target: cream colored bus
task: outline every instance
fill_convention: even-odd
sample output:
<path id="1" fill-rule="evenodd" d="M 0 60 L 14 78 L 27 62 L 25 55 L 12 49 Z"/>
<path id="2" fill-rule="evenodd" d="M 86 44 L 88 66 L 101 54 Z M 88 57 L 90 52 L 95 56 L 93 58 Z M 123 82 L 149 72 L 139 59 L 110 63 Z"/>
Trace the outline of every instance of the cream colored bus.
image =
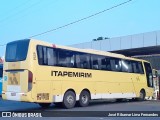
<path id="1" fill-rule="evenodd" d="M 63 46 L 56 45 L 45 42 L 32 39 L 28 39 L 24 40 L 14 41 L 7 44 L 5 57 L 4 68 L 3 88 L 2 95 L 3 99 L 8 100 L 31 102 L 37 103 L 43 107 L 48 107 L 52 103 L 58 104 L 62 103 L 65 108 L 73 108 L 77 102 L 81 106 L 87 106 L 91 100 L 96 99 L 110 99 L 114 98 L 116 99 L 131 98 L 135 99 L 144 100 L 145 98 L 153 95 L 153 82 L 152 69 L 149 62 L 142 60 L 126 57 L 122 55 L 107 52 L 83 49 L 80 49 Z"/>

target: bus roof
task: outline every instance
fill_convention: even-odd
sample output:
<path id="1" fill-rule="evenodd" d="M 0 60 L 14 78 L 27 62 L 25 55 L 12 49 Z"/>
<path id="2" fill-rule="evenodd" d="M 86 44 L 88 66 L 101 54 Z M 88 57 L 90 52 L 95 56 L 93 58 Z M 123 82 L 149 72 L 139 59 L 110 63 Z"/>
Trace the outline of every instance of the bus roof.
<path id="1" fill-rule="evenodd" d="M 58 45 L 49 43 L 44 41 L 33 39 L 30 40 L 33 42 L 35 42 L 35 44 L 49 46 L 47 47 L 52 47 L 64 49 L 69 50 L 80 52 L 83 52 L 92 54 L 101 55 L 114 57 L 126 59 L 134 60 L 139 61 L 143 61 L 148 62 L 148 61 L 140 59 L 138 59 L 130 57 L 125 56 L 121 54 L 112 53 L 110 52 L 97 50 L 91 49 L 85 49 L 75 48 L 67 46 Z"/>

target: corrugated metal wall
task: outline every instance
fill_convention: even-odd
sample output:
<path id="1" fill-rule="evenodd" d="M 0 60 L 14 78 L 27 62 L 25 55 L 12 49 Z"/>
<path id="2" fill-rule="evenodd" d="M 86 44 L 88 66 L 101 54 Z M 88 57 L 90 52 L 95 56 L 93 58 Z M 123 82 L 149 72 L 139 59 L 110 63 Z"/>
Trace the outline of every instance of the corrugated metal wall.
<path id="1" fill-rule="evenodd" d="M 145 47 L 151 46 L 160 45 L 160 31 L 153 31 L 155 32 L 151 32 L 138 34 L 125 36 L 113 38 L 97 41 L 94 41 L 77 44 L 71 45 L 69 46 L 80 48 L 88 48 L 93 49 L 106 51 L 110 51 L 126 49 L 134 48 Z"/>

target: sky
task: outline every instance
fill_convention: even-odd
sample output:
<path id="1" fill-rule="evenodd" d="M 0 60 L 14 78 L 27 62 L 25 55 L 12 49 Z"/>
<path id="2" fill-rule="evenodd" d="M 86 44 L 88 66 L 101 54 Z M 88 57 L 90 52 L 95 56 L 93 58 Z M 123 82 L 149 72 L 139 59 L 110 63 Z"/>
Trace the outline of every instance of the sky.
<path id="1" fill-rule="evenodd" d="M 33 35 L 41 33 L 64 25 L 77 20 L 88 16 L 126 1 L 128 0 L 0 0 L 0 52 L 0 56 L 4 56 L 5 52 L 5 45 L 1 46 L 2 45 L 15 40 L 23 39 L 28 38 Z M 160 30 L 160 17 L 159 13 L 160 9 L 160 0 L 133 0 L 126 4 L 103 13 L 88 19 L 69 26 L 40 36 L 32 37 L 35 39 L 41 40 L 56 44 L 63 45 L 69 45 L 86 42 L 92 41 L 92 40 L 101 36 L 110 38 L 129 35 Z"/>

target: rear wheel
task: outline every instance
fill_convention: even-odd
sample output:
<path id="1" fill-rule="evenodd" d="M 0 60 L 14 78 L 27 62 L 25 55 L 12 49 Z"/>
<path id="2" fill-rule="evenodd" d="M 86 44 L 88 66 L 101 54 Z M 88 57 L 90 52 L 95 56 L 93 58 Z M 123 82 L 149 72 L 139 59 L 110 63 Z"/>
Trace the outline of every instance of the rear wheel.
<path id="1" fill-rule="evenodd" d="M 88 106 L 89 104 L 90 99 L 90 95 L 89 92 L 85 91 L 82 91 L 79 98 L 79 103 L 78 101 L 79 105 L 79 106 L 84 107 Z"/>
<path id="2" fill-rule="evenodd" d="M 74 107 L 76 103 L 76 96 L 74 92 L 72 91 L 67 91 L 65 94 L 63 99 L 63 103 L 62 103 L 65 108 L 69 109 Z"/>
<path id="3" fill-rule="evenodd" d="M 52 104 L 50 103 L 39 103 L 39 107 L 40 106 L 43 108 L 47 108 Z"/>

